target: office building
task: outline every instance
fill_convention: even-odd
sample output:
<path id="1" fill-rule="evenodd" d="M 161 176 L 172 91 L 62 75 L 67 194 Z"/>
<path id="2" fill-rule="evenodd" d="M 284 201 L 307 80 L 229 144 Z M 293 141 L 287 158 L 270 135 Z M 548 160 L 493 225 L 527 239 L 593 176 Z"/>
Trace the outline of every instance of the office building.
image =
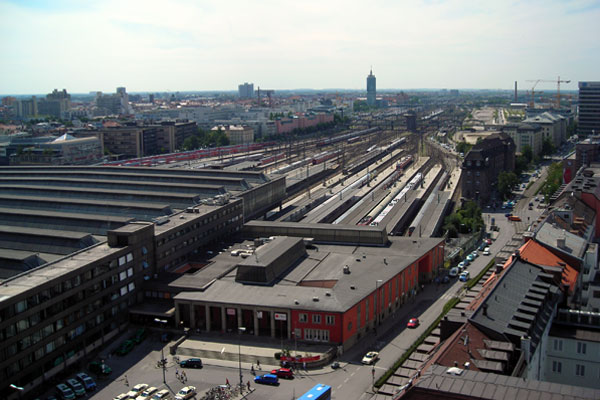
<path id="1" fill-rule="evenodd" d="M 593 82 L 579 82 L 579 116 L 577 133 L 584 136 L 596 134 L 600 134 L 600 81 Z"/>
<path id="2" fill-rule="evenodd" d="M 160 153 L 172 153 L 183 148 L 183 143 L 186 138 L 195 135 L 198 131 L 198 127 L 195 122 L 187 121 L 162 121 L 160 124 L 161 129 L 157 130 L 157 146 Z"/>
<path id="3" fill-rule="evenodd" d="M 238 89 L 239 97 L 242 99 L 249 99 L 253 98 L 254 94 L 254 87 L 253 83 L 248 83 L 246 82 L 243 84 L 238 85 Z"/>
<path id="4" fill-rule="evenodd" d="M 229 125 L 227 126 L 217 126 L 212 128 L 211 130 L 214 131 L 220 130 L 224 132 L 226 136 L 229 140 L 231 145 L 245 144 L 254 143 L 254 131 L 251 127 L 243 125 Z"/>
<path id="5" fill-rule="evenodd" d="M 516 152 L 522 154 L 526 145 L 531 148 L 533 156 L 539 156 L 541 155 L 543 140 L 543 131 L 540 125 L 532 123 L 510 123 L 505 125 L 501 129 L 501 131 L 510 137 L 513 141 L 516 147 Z"/>
<path id="6" fill-rule="evenodd" d="M 124 158 L 137 158 L 150 155 L 155 155 L 160 153 L 161 147 L 159 147 L 157 138 L 163 131 L 162 126 L 152 125 L 136 126 L 138 125 L 123 125 L 121 126 L 102 128 L 97 131 L 93 131 L 101 141 L 104 152 Z"/>
<path id="7" fill-rule="evenodd" d="M 16 114 L 17 118 L 22 119 L 27 119 L 35 117 L 38 115 L 38 103 L 36 97 L 32 95 L 31 99 L 21 99 L 16 101 Z"/>
<path id="8" fill-rule="evenodd" d="M 498 174 L 503 171 L 514 171 L 515 165 L 515 145 L 512 139 L 506 135 L 502 134 L 493 134 L 478 142 L 466 155 L 463 161 L 462 166 L 463 173 L 461 179 L 461 189 L 463 198 L 473 200 L 482 205 L 487 203 L 494 197 L 493 192 L 498 180 Z"/>
<path id="9" fill-rule="evenodd" d="M 367 104 L 370 106 L 375 106 L 376 104 L 376 78 L 373 74 L 371 68 L 370 73 L 367 77 Z"/>

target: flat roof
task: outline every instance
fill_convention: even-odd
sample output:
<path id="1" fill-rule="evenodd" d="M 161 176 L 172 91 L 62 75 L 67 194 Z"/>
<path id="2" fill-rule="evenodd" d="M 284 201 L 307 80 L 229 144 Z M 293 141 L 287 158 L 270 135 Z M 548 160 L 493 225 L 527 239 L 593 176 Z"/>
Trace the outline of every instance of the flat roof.
<path id="1" fill-rule="evenodd" d="M 185 291 L 175 296 L 176 300 L 253 306 L 257 304 L 265 304 L 272 308 L 295 309 L 336 312 L 344 312 L 375 290 L 377 279 L 386 282 L 417 261 L 441 242 L 441 238 L 412 240 L 408 238 L 394 238 L 388 247 L 376 247 L 345 245 L 317 245 L 307 250 L 307 256 L 303 260 L 272 286 L 255 285 L 236 282 L 236 272 L 234 267 L 239 259 L 225 253 L 215 257 L 215 264 L 221 272 L 226 271 L 225 265 L 229 259 L 230 270 L 220 278 L 213 274 L 214 281 L 202 291 Z M 198 272 L 199 276 L 204 276 L 209 273 L 211 266 Z M 351 269 L 349 274 L 343 273 L 346 265 Z M 191 278 L 186 275 L 185 284 L 193 279 L 193 273 Z M 180 282 L 176 281 L 172 286 L 180 286 Z"/>

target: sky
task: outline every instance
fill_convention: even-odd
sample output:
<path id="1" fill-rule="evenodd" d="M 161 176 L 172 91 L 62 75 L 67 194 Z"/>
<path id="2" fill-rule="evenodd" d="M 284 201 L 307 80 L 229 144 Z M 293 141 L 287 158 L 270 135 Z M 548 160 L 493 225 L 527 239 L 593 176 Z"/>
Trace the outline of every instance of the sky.
<path id="1" fill-rule="evenodd" d="M 562 84 L 561 89 L 577 90 L 577 81 L 600 80 L 600 0 L 474 0 L 304 0 L 300 1 L 270 0 L 0 0 L 0 94 L 35 94 L 65 88 L 71 93 L 112 92 L 119 86 L 125 86 L 128 92 L 167 91 L 237 90 L 238 83 L 249 82 L 264 89 L 366 89 L 366 78 L 372 65 L 378 89 L 456 88 L 463 89 L 513 89 L 515 80 L 523 91 L 535 84 L 526 80 L 571 80 L 571 84 Z M 538 82 L 536 90 L 556 90 L 556 82 Z"/>

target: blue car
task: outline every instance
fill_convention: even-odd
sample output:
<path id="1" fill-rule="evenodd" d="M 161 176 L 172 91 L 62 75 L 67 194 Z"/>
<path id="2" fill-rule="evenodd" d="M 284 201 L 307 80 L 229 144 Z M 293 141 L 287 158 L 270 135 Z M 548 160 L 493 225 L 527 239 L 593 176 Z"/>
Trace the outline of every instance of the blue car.
<path id="1" fill-rule="evenodd" d="M 277 375 L 271 374 L 266 374 L 258 376 L 257 375 L 254 379 L 255 384 L 256 383 L 273 385 L 277 385 L 279 384 Z"/>

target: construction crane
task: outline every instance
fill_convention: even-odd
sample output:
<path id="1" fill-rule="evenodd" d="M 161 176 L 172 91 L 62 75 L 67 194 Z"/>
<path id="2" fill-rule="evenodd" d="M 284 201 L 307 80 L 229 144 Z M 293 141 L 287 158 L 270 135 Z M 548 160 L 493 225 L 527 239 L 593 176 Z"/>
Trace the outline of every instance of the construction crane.
<path id="1" fill-rule="evenodd" d="M 556 109 L 560 108 L 560 84 L 563 83 L 569 83 L 572 81 L 570 80 L 561 80 L 559 75 L 557 79 L 558 80 L 546 80 L 542 79 L 534 80 L 528 80 L 528 82 L 535 82 L 533 89 L 540 82 L 549 82 L 553 83 L 556 82 L 557 84 L 557 94 Z M 533 90 L 532 88 L 532 92 L 533 94 Z M 532 97 L 533 99 L 533 95 L 532 93 Z"/>
<path id="2" fill-rule="evenodd" d="M 527 82 L 534 82 L 530 94 L 530 101 L 529 106 L 532 108 L 536 107 L 535 106 L 535 97 L 534 99 L 535 92 L 535 88 L 540 81 L 543 81 L 540 79 L 536 80 L 527 80 Z"/>

